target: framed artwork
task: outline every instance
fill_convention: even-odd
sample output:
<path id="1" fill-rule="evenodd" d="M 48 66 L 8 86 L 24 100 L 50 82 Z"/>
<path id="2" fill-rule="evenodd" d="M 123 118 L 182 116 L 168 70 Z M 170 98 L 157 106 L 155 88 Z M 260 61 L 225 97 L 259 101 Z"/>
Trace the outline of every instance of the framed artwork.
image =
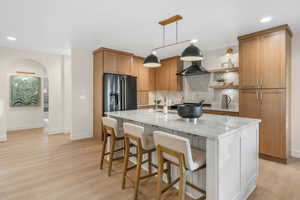
<path id="1" fill-rule="evenodd" d="M 41 79 L 40 77 L 24 75 L 13 75 L 11 76 L 10 77 L 10 88 L 11 92 L 10 99 L 10 106 L 13 107 L 25 107 L 40 106 L 41 104 Z"/>

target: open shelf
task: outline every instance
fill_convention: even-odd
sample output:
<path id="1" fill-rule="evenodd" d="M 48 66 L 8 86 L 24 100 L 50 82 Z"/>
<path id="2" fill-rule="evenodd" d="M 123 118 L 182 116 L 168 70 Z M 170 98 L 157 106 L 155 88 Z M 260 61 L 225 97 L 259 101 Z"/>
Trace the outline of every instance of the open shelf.
<path id="1" fill-rule="evenodd" d="M 220 89 L 239 89 L 239 85 L 214 85 L 216 86 L 211 85 L 210 87 L 209 85 L 209 88 Z"/>
<path id="2" fill-rule="evenodd" d="M 239 67 L 235 67 L 231 68 L 226 68 L 212 69 L 208 69 L 207 71 L 212 73 L 217 72 L 217 73 L 220 72 L 218 73 L 230 72 L 239 71 L 240 70 Z"/>

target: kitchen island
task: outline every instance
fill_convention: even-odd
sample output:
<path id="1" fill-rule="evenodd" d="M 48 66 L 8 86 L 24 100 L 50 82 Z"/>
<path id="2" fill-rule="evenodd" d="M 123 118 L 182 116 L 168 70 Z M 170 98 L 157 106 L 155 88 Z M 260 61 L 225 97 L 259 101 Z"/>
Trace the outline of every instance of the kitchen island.
<path id="1" fill-rule="evenodd" d="M 206 150 L 206 155 L 207 169 L 187 175 L 187 180 L 207 190 L 207 200 L 246 200 L 256 187 L 256 179 L 258 175 L 258 170 L 259 126 L 260 120 L 254 119 L 227 116 L 208 114 L 204 114 L 198 119 L 189 121 L 181 118 L 175 113 L 164 114 L 160 112 L 150 109 L 140 109 L 142 110 L 121 111 L 105 113 L 109 116 L 116 118 L 120 121 L 120 127 L 123 121 L 127 121 L 144 126 L 146 131 L 160 130 L 185 137 L 190 139 L 192 146 L 201 149 Z M 202 194 L 190 188 L 187 191 L 188 195 L 198 199 Z M 172 177 L 176 178 L 178 174 L 176 168 L 172 169 Z"/>

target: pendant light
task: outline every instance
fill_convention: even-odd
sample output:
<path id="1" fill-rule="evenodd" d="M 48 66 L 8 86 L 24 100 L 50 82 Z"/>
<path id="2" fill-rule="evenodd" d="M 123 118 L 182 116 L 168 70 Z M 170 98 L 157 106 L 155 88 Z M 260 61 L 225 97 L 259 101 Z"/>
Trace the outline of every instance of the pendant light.
<path id="1" fill-rule="evenodd" d="M 181 60 L 186 61 L 198 61 L 203 60 L 203 55 L 199 48 L 194 45 L 194 43 L 198 42 L 196 40 L 192 40 L 190 46 L 186 48 L 183 52 L 181 56 Z"/>
<path id="2" fill-rule="evenodd" d="M 191 45 L 184 50 L 181 56 L 181 60 L 186 61 L 199 61 L 203 59 L 203 55 L 199 48 L 194 45 L 194 43 L 198 42 L 196 40 L 192 40 L 178 41 L 178 21 L 182 19 L 183 19 L 181 15 L 176 15 L 174 16 L 169 18 L 159 22 L 159 23 L 163 28 L 163 45 L 152 50 L 152 52 L 154 52 L 157 50 L 185 43 L 191 43 Z M 171 24 L 176 22 L 176 42 L 174 43 L 169 44 L 165 45 L 165 26 Z M 158 67 L 161 65 L 158 58 L 155 53 L 153 53 L 148 56 L 146 58 L 144 61 L 144 66 L 147 67 Z"/>
<path id="3" fill-rule="evenodd" d="M 161 65 L 158 58 L 153 51 L 152 54 L 146 57 L 144 61 L 144 66 L 147 67 L 153 68 L 156 67 L 160 67 Z"/>

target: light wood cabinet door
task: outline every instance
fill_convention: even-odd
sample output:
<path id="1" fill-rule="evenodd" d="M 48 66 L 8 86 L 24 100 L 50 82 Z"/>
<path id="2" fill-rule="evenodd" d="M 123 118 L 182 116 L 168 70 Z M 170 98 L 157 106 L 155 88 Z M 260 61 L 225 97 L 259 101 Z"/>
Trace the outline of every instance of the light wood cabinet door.
<path id="1" fill-rule="evenodd" d="M 279 31 L 277 32 L 269 33 L 261 36 L 260 39 L 260 83 L 262 88 L 285 88 L 285 50 L 286 52 L 285 43 L 285 31 Z"/>
<path id="2" fill-rule="evenodd" d="M 133 59 L 133 63 L 134 67 L 131 69 L 134 69 L 137 77 L 137 87 L 138 91 L 154 91 L 155 89 L 155 70 L 152 68 L 150 68 L 144 67 L 143 62 L 144 64 L 144 59 L 139 57 L 134 57 Z"/>
<path id="3" fill-rule="evenodd" d="M 165 60 L 161 61 L 161 66 L 157 68 L 156 67 L 155 76 L 155 83 L 156 90 L 161 91 L 165 91 L 169 90 L 169 77 L 170 79 L 169 72 L 169 62 L 168 60 Z"/>
<path id="4" fill-rule="evenodd" d="M 140 85 L 140 91 L 149 91 L 149 68 L 143 66 L 143 61 L 142 64 L 141 64 L 139 69 Z"/>
<path id="5" fill-rule="evenodd" d="M 104 73 L 115 73 L 116 75 L 117 71 L 117 54 L 113 53 L 114 52 L 104 51 Z"/>
<path id="6" fill-rule="evenodd" d="M 261 124 L 260 135 L 260 153 L 271 156 L 284 159 L 286 158 L 286 154 L 285 125 L 285 104 L 284 100 L 285 92 L 279 89 L 267 90 L 263 89 L 260 93 L 260 100 L 261 104 L 260 109 L 260 116 L 262 120 Z"/>
<path id="7" fill-rule="evenodd" d="M 178 57 L 175 57 L 171 58 L 165 59 L 161 61 L 161 67 L 155 69 L 155 89 L 159 91 L 173 91 L 182 90 L 182 81 L 181 77 L 176 75 L 178 72 L 182 70 L 182 64 Z"/>
<path id="8" fill-rule="evenodd" d="M 149 91 L 155 91 L 156 90 L 155 85 L 155 79 L 156 81 L 155 73 L 155 69 L 151 68 L 149 70 Z"/>
<path id="9" fill-rule="evenodd" d="M 182 83 L 181 76 L 177 76 L 177 73 L 182 69 L 181 65 L 182 67 L 181 60 L 180 62 L 179 57 L 177 57 L 173 59 L 170 59 L 168 64 L 169 78 L 169 91 L 174 91 L 181 90 L 182 88 Z"/>
<path id="10" fill-rule="evenodd" d="M 117 57 L 117 72 L 118 74 L 127 75 L 131 75 L 132 58 L 132 56 L 128 55 L 118 54 Z"/>
<path id="11" fill-rule="evenodd" d="M 139 73 L 139 69 L 142 63 L 142 59 L 135 57 L 133 57 L 132 65 L 131 70 L 131 75 L 137 77 L 137 82 L 139 82 L 139 75 L 138 77 Z M 138 85 L 140 84 L 138 83 L 137 83 Z"/>
<path id="12" fill-rule="evenodd" d="M 242 117 L 256 118 L 260 118 L 260 108 L 259 95 L 259 91 L 254 89 L 255 90 L 240 90 L 239 97 L 239 115 Z"/>
<path id="13" fill-rule="evenodd" d="M 240 73 L 240 88 L 245 89 L 258 88 L 259 80 L 259 37 L 253 37 L 255 38 L 244 39 L 246 40 L 241 40 L 239 44 L 239 53 Z"/>

